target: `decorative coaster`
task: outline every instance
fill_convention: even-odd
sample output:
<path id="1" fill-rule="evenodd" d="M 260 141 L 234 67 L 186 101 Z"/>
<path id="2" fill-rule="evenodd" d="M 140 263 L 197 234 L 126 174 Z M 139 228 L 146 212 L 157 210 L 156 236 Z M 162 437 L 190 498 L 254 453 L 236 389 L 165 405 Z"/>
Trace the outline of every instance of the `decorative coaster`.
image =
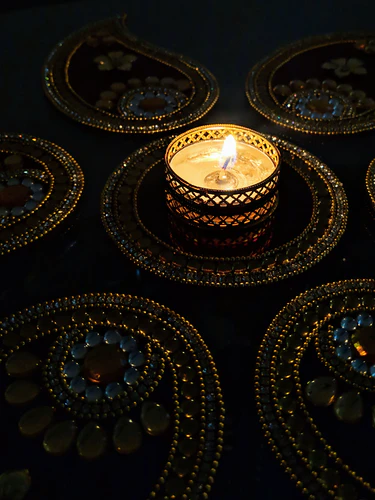
<path id="1" fill-rule="evenodd" d="M 316 263 L 334 247 L 345 230 L 348 207 L 345 193 L 342 185 L 334 174 L 316 158 L 300 148 L 278 138 L 268 136 L 270 140 L 281 150 L 283 159 L 280 182 L 280 202 L 275 214 L 272 242 L 267 242 L 268 250 L 254 254 L 248 247 L 244 247 L 243 252 L 236 247 L 237 254 L 230 257 L 210 256 L 185 251 L 175 244 L 175 238 L 170 234 L 165 197 L 165 167 L 163 157 L 171 138 L 160 139 L 136 151 L 110 176 L 102 195 L 102 219 L 106 229 L 124 254 L 128 256 L 135 264 L 161 276 L 185 283 L 218 286 L 251 286 L 268 283 L 300 273 Z"/>
<path id="2" fill-rule="evenodd" d="M 25 245 L 45 235 L 63 221 L 74 209 L 82 193 L 84 182 L 83 174 L 77 163 L 66 151 L 50 142 L 26 135 L 6 134 L 0 134 L 0 256 Z"/>
<path id="3" fill-rule="evenodd" d="M 44 74 L 43 85 L 46 95 L 58 109 L 72 118 L 84 124 L 114 132 L 133 133 L 147 133 L 162 132 L 184 126 L 197 120 L 207 113 L 217 101 L 219 92 L 215 78 L 206 68 L 188 58 L 154 46 L 130 33 L 125 25 L 125 19 L 114 18 L 105 20 L 88 26 L 71 35 L 55 47 L 49 56 L 43 70 Z"/>
<path id="4" fill-rule="evenodd" d="M 301 40 L 281 49 L 255 66 L 247 76 L 246 91 L 250 104 L 265 117 L 280 125 L 307 133 L 324 134 L 348 134 L 373 129 L 375 125 L 375 94 L 374 90 L 375 74 L 374 68 L 375 54 L 375 39 L 373 35 L 333 34 Z"/>
<path id="5" fill-rule="evenodd" d="M 375 490 L 371 458 L 375 419 L 375 280 L 352 280 L 328 284 L 306 292 L 289 303 L 273 320 L 260 347 L 256 367 L 255 382 L 257 406 L 264 433 L 282 465 L 304 492 L 314 498 L 335 498 L 352 499 L 373 497 Z"/>
<path id="6" fill-rule="evenodd" d="M 371 162 L 366 173 L 366 187 L 370 200 L 372 209 L 374 210 L 375 208 L 375 159 L 371 161 Z"/>
<path id="7" fill-rule="evenodd" d="M 218 376 L 212 357 L 197 331 L 185 320 L 170 310 L 150 300 L 125 295 L 109 294 L 91 294 L 47 302 L 24 310 L 5 319 L 0 325 L 0 355 L 1 367 L 0 387 L 6 402 L 2 402 L 2 417 L 8 420 L 7 432 L 22 448 L 24 458 L 39 456 L 37 461 L 24 464 L 32 475 L 44 474 L 46 466 L 49 472 L 48 483 L 62 489 L 60 466 L 62 459 L 53 456 L 69 454 L 70 481 L 79 483 L 78 488 L 95 498 L 103 498 L 103 491 L 97 491 L 97 483 L 92 484 L 92 473 L 98 470 L 115 492 L 123 486 L 123 470 L 131 477 L 142 469 L 142 485 L 137 481 L 127 481 L 127 495 L 131 498 L 207 498 L 213 482 L 223 443 L 224 409 Z M 14 445 L 6 457 L 8 466 L 20 461 Z M 81 459 L 98 460 L 99 468 L 89 468 Z M 40 499 L 40 485 L 36 482 L 34 493 Z M 45 497 L 55 497 L 52 490 Z M 147 459 L 147 471 L 143 466 Z"/>

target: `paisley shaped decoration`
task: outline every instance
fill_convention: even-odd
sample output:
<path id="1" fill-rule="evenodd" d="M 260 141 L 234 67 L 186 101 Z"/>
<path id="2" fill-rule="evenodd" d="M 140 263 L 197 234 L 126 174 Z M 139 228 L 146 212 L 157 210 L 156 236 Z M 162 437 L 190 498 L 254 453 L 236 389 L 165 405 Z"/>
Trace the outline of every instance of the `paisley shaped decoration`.
<path id="1" fill-rule="evenodd" d="M 223 444 L 224 410 L 218 376 L 212 357 L 197 332 L 188 322 L 168 309 L 152 301 L 126 295 L 104 294 L 91 294 L 56 300 L 26 309 L 0 322 L 0 390 L 5 394 L 0 417 L 0 423 L 15 422 L 9 429 L 9 440 L 19 443 L 16 447 L 9 446 L 9 462 L 13 461 L 22 452 L 23 457 L 38 456 L 38 461 L 30 464 L 35 475 L 41 477 L 48 466 L 49 482 L 36 481 L 32 485 L 33 496 L 55 498 L 54 487 L 64 490 L 74 483 L 76 495 L 83 496 L 89 491 L 92 498 L 102 498 L 110 481 L 116 492 L 122 486 L 125 470 L 127 478 L 127 495 L 131 498 L 207 498 L 212 486 Z M 74 461 L 68 484 L 63 484 L 60 465 L 63 459 Z M 92 488 L 92 476 L 98 466 L 105 486 Z M 138 474 L 142 467 L 142 486 L 130 479 Z M 101 467 L 102 456 L 111 467 Z M 147 472 L 143 467 L 147 459 Z"/>
<path id="2" fill-rule="evenodd" d="M 185 245 L 184 235 L 176 231 L 176 222 L 168 217 L 165 194 L 165 172 L 164 155 L 171 138 L 160 139 L 140 149 L 130 156 L 109 177 L 102 195 L 101 215 L 104 226 L 120 250 L 138 266 L 148 270 L 159 276 L 189 284 L 229 287 L 255 286 L 283 279 L 302 272 L 319 261 L 334 247 L 345 230 L 348 207 L 345 192 L 341 183 L 328 167 L 306 151 L 277 137 L 266 136 L 281 150 L 283 161 L 279 192 L 280 200 L 270 227 L 259 226 L 265 231 L 257 237 L 256 245 L 247 244 L 244 232 L 239 232 L 239 238 L 243 237 L 245 244 L 239 240 L 238 245 L 224 240 L 224 246 L 231 247 L 230 255 L 224 255 L 219 245 L 213 245 L 205 252 L 202 245 Z"/>
<path id="3" fill-rule="evenodd" d="M 86 27 L 68 37 L 53 50 L 47 59 L 43 71 L 43 87 L 47 96 L 58 109 L 72 118 L 84 124 L 114 132 L 131 133 L 149 133 L 162 132 L 184 126 L 197 120 L 209 111 L 217 101 L 219 92 L 215 78 L 206 68 L 188 58 L 154 46 L 138 38 L 129 32 L 125 24 L 125 17 L 108 19 Z"/>
<path id="4" fill-rule="evenodd" d="M 74 210 L 83 191 L 84 180 L 82 171 L 74 159 L 65 151 L 54 144 L 38 138 L 21 134 L 0 134 L 0 255 L 6 254 L 19 247 L 24 246 L 46 234 L 57 226 Z"/>
<path id="5" fill-rule="evenodd" d="M 305 292 L 290 302 L 273 320 L 260 347 L 256 367 L 255 383 L 257 407 L 265 436 L 280 461 L 302 492 L 314 498 L 336 498 L 351 499 L 374 498 L 375 486 L 371 459 L 374 439 L 375 413 L 375 280 L 352 280 L 328 284 Z"/>
<path id="6" fill-rule="evenodd" d="M 374 50 L 375 42 L 375 35 L 341 34 L 334 34 L 305 39 L 284 47 L 256 65 L 249 73 L 246 84 L 246 91 L 250 104 L 267 118 L 280 125 L 307 133 L 324 134 L 348 134 L 373 129 L 375 121 L 375 94 L 374 90 L 375 74 L 374 68 L 375 54 Z"/>

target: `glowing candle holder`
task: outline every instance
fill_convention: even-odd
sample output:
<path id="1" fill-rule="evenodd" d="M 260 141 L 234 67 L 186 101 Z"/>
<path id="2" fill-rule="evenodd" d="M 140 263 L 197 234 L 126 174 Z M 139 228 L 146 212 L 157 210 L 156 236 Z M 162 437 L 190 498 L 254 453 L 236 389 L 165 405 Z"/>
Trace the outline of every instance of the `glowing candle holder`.
<path id="1" fill-rule="evenodd" d="M 263 221 L 273 214 L 278 204 L 278 184 L 280 168 L 278 150 L 273 144 L 257 132 L 240 126 L 220 124 L 195 128 L 176 137 L 168 146 L 165 157 L 167 186 L 166 191 L 167 206 L 171 213 L 196 227 L 217 229 L 222 228 L 240 228 Z"/>

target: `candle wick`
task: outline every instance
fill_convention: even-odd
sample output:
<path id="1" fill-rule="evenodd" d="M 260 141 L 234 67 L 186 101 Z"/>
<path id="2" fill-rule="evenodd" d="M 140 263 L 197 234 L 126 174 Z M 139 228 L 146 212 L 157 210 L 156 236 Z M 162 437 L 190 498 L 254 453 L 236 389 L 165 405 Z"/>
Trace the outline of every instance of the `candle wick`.
<path id="1" fill-rule="evenodd" d="M 221 166 L 222 170 L 226 170 L 227 169 L 229 164 L 231 161 L 232 157 L 228 156 L 223 163 L 222 168 Z"/>

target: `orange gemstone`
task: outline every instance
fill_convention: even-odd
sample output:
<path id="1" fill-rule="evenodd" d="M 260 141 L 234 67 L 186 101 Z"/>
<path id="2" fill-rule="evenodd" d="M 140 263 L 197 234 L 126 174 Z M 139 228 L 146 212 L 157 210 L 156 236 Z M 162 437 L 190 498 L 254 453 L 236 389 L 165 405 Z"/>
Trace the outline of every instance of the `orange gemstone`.
<path id="1" fill-rule="evenodd" d="M 84 371 L 87 378 L 94 383 L 101 384 L 101 383 L 105 384 L 119 380 L 123 375 L 124 371 L 123 362 L 125 359 L 125 355 L 120 351 L 118 347 L 114 345 L 109 345 L 103 344 L 93 348 L 86 356 L 84 362 Z"/>
<path id="2" fill-rule="evenodd" d="M 371 327 L 363 327 L 363 328 L 356 330 L 352 335 L 351 339 L 356 349 L 361 356 L 366 356 L 367 360 L 371 362 L 375 362 L 375 328 Z"/>
<path id="3" fill-rule="evenodd" d="M 0 193 L 0 206 L 7 207 L 5 208 L 10 208 L 18 206 L 23 206 L 29 198 L 31 192 L 29 188 L 25 186 L 21 185 L 16 185 L 14 186 L 8 186 L 3 189 Z"/>
<path id="4" fill-rule="evenodd" d="M 143 109 L 145 111 L 150 111 L 152 112 L 164 109 L 167 105 L 167 103 L 163 98 L 153 97 L 149 98 L 145 98 L 139 103 L 139 107 Z"/>

